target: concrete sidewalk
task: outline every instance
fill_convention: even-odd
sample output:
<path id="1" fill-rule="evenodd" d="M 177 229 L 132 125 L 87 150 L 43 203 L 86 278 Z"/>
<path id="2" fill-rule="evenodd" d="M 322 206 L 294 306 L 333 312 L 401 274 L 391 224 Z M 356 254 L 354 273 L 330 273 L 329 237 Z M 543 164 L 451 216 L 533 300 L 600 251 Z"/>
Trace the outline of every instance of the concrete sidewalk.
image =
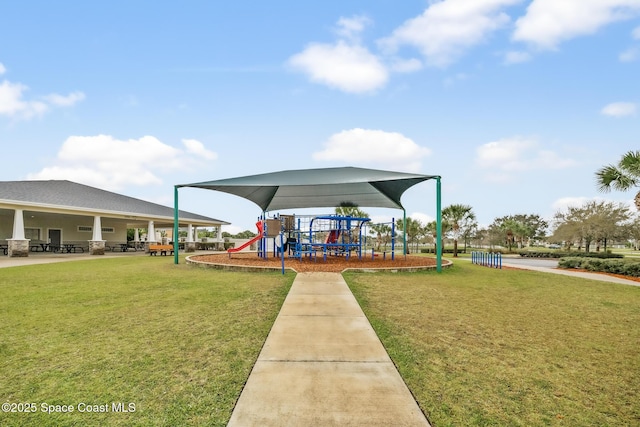
<path id="1" fill-rule="evenodd" d="M 509 264 L 507 259 L 506 261 L 502 263 L 503 266 L 529 270 L 576 277 L 588 279 L 635 286 L 640 286 L 640 282 L 599 273 L 592 272 L 574 271 L 566 269 L 543 267 L 538 267 L 529 265 L 515 264 L 516 263 Z"/>
<path id="2" fill-rule="evenodd" d="M 429 426 L 428 422 L 403 381 L 341 275 L 337 273 L 299 273 L 295 280 L 237 403 L 228 426 Z"/>

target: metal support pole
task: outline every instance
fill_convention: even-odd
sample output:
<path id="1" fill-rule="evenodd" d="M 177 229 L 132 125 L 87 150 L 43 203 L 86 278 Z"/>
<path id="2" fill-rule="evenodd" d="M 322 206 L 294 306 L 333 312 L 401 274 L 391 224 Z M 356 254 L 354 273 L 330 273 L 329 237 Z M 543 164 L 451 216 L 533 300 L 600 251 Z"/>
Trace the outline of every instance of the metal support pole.
<path id="1" fill-rule="evenodd" d="M 391 249 L 391 255 L 392 261 L 394 260 L 395 250 L 395 245 L 396 237 L 395 239 L 396 234 L 395 229 L 395 218 L 392 218 L 392 223 L 391 230 L 392 228 L 391 234 L 392 232 Z M 385 249 L 386 251 L 386 246 Z"/>
<path id="2" fill-rule="evenodd" d="M 407 240 L 406 235 L 407 235 L 406 231 L 407 227 L 406 218 L 406 211 L 407 210 L 403 209 L 403 251 L 405 259 L 406 259 L 407 253 Z"/>
<path id="3" fill-rule="evenodd" d="M 179 221 L 179 217 L 178 186 L 174 186 L 174 230 L 173 234 L 174 252 L 174 264 L 179 264 L 179 256 L 178 251 L 179 243 L 178 245 Z"/>
<path id="4" fill-rule="evenodd" d="M 441 201 L 441 177 L 437 175 L 436 180 L 436 227 L 437 241 L 436 268 L 437 272 L 442 272 L 442 224 Z"/>
<path id="5" fill-rule="evenodd" d="M 284 276 L 285 272 L 285 268 L 284 251 L 284 232 L 281 231 L 280 236 L 280 247 L 281 257 L 282 273 Z"/>

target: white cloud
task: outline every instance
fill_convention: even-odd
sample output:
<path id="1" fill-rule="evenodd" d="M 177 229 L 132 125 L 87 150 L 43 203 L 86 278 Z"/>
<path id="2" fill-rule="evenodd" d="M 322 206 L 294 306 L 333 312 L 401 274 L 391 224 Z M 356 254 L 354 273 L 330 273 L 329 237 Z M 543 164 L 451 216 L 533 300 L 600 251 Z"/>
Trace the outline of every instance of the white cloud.
<path id="1" fill-rule="evenodd" d="M 218 157 L 217 153 L 211 151 L 205 148 L 204 144 L 197 140 L 193 139 L 183 139 L 182 142 L 186 148 L 187 152 L 203 158 L 207 160 L 216 160 Z"/>
<path id="2" fill-rule="evenodd" d="M 627 102 L 615 102 L 609 104 L 602 108 L 601 113 L 602 114 L 607 116 L 616 117 L 632 116 L 636 114 L 637 107 L 635 103 Z"/>
<path id="3" fill-rule="evenodd" d="M 420 170 L 422 159 L 432 153 L 429 149 L 418 145 L 414 141 L 399 133 L 356 128 L 350 130 L 346 130 L 333 135 L 324 143 L 324 150 L 313 153 L 313 159 L 320 161 L 337 161 L 351 164 L 370 165 L 391 169 L 416 172 Z"/>
<path id="4" fill-rule="evenodd" d="M 516 21 L 516 28 L 513 34 L 513 40 L 527 42 L 543 49 L 555 49 L 559 43 L 572 38 L 595 33 L 602 27 L 613 22 L 632 18 L 640 12 L 640 2 L 636 0 L 532 0 L 527 9 L 527 13 Z"/>
<path id="5" fill-rule="evenodd" d="M 559 155 L 554 151 L 542 149 L 537 141 L 520 137 L 513 137 L 487 143 L 477 148 L 476 155 L 476 163 L 479 167 L 491 170 L 490 175 L 486 178 L 494 182 L 503 182 L 509 178 L 511 173 L 534 170 L 555 169 L 564 169 L 576 165 L 575 161 Z"/>
<path id="6" fill-rule="evenodd" d="M 427 214 L 426 214 L 419 212 L 415 212 L 408 215 L 411 219 L 417 220 L 424 225 L 426 225 L 436 220 L 435 219 L 435 218 Z"/>
<path id="7" fill-rule="evenodd" d="M 405 60 L 403 59 L 396 58 L 392 60 L 391 69 L 396 72 L 403 73 L 408 73 L 417 71 L 422 69 L 423 65 L 421 61 L 415 58 Z"/>
<path id="8" fill-rule="evenodd" d="M 310 44 L 300 53 L 293 56 L 289 59 L 289 64 L 296 69 L 303 72 L 314 82 L 319 83 L 350 93 L 360 93 L 371 92 L 384 86 L 388 80 L 388 72 L 386 68 L 376 56 L 369 52 L 366 48 L 356 44 L 350 44 L 341 40 L 334 45 L 326 44 Z"/>
<path id="9" fill-rule="evenodd" d="M 65 96 L 57 94 L 51 94 L 44 97 L 44 99 L 53 105 L 63 107 L 67 107 L 72 106 L 81 101 L 85 99 L 85 94 L 81 92 L 77 91 Z"/>
<path id="10" fill-rule="evenodd" d="M 468 49 L 480 43 L 484 42 L 491 33 L 506 26 L 510 21 L 509 16 L 501 11 L 503 8 L 520 2 L 522 0 L 445 0 L 434 2 L 419 16 L 406 21 L 388 37 L 379 41 L 379 45 L 384 49 L 390 52 L 395 52 L 401 45 L 411 45 L 419 49 L 426 58 L 429 65 L 444 67 L 452 63 Z"/>
<path id="11" fill-rule="evenodd" d="M 375 214 L 371 215 L 371 213 L 369 216 L 371 220 L 370 223 L 373 224 L 391 224 L 392 220 L 396 219 L 390 215 L 386 214 Z"/>
<path id="12" fill-rule="evenodd" d="M 13 118 L 22 119 L 29 119 L 34 117 L 43 115 L 48 109 L 47 104 L 39 101 L 25 101 L 23 98 L 23 92 L 29 88 L 19 83 L 15 84 L 5 80 L 0 84 L 0 115 L 5 115 Z"/>
<path id="13" fill-rule="evenodd" d="M 633 62 L 639 58 L 640 54 L 640 49 L 636 47 L 632 47 L 622 52 L 619 56 L 619 60 L 622 62 Z"/>
<path id="14" fill-rule="evenodd" d="M 64 107 L 71 106 L 85 98 L 85 95 L 81 92 L 74 92 L 66 96 L 55 94 L 51 94 L 40 98 L 43 100 L 26 100 L 24 94 L 30 89 L 26 85 L 19 83 L 13 83 L 7 80 L 3 80 L 0 84 L 0 116 L 4 115 L 13 119 L 24 120 L 28 120 L 36 117 L 40 117 L 50 110 L 51 107 Z M 0 63 L 0 76 L 6 72 L 4 65 Z"/>
<path id="15" fill-rule="evenodd" d="M 554 212 L 562 211 L 566 211 L 570 207 L 578 208 L 591 201 L 601 201 L 605 200 L 600 198 L 578 197 L 565 197 L 557 200 L 552 203 L 552 208 Z"/>
<path id="16" fill-rule="evenodd" d="M 504 65 L 509 65 L 527 62 L 531 60 L 532 57 L 530 53 L 521 51 L 510 51 L 505 54 L 504 61 Z"/>
<path id="17" fill-rule="evenodd" d="M 566 211 L 570 208 L 581 208 L 586 204 L 592 202 L 600 203 L 603 202 L 608 202 L 616 204 L 620 204 L 627 207 L 632 211 L 636 211 L 635 203 L 633 199 L 628 199 L 620 201 L 602 198 L 603 197 L 564 197 L 556 200 L 551 205 L 553 212 Z"/>
<path id="18" fill-rule="evenodd" d="M 186 151 L 170 146 L 150 135 L 138 139 L 118 140 L 109 135 L 98 135 L 96 136 L 70 136 L 63 144 L 53 165 L 44 168 L 40 171 L 28 175 L 27 179 L 66 179 L 115 191 L 129 184 L 143 186 L 163 183 L 159 172 L 183 170 L 202 162 L 202 154 L 207 153 L 211 158 L 215 158 L 216 154 L 205 149 L 202 144 L 194 140 L 185 140 Z"/>
<path id="19" fill-rule="evenodd" d="M 340 38 L 335 44 L 311 43 L 301 52 L 289 58 L 288 65 L 297 70 L 307 75 L 311 81 L 322 84 L 350 93 L 364 93 L 374 91 L 384 86 L 388 82 L 389 74 L 386 66 L 360 42 L 360 35 L 371 22 L 369 18 L 361 16 L 357 16 L 350 18 L 339 18 L 335 32 Z"/>
<path id="20" fill-rule="evenodd" d="M 456 73 L 455 75 L 446 77 L 443 81 L 444 86 L 447 87 L 451 87 L 455 85 L 456 83 L 467 80 L 469 77 L 467 74 L 463 73 Z"/>
<path id="21" fill-rule="evenodd" d="M 619 60 L 622 62 L 634 62 L 640 58 L 640 47 L 636 46 L 633 46 L 619 54 Z M 640 40 L 640 25 L 632 30 L 631 35 L 634 40 Z"/>
<path id="22" fill-rule="evenodd" d="M 335 31 L 340 38 L 349 40 L 355 42 L 359 42 L 360 38 L 360 34 L 364 31 L 366 27 L 373 22 L 367 17 L 363 16 L 355 16 L 350 18 L 341 17 L 338 21 Z"/>

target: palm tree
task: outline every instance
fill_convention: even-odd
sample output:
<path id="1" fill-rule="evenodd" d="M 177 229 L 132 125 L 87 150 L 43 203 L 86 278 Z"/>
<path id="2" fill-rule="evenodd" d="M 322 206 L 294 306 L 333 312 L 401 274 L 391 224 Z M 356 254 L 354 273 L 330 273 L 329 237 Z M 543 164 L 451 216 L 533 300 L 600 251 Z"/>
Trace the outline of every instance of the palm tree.
<path id="1" fill-rule="evenodd" d="M 458 204 L 452 204 L 441 210 L 443 221 L 449 226 L 447 227 L 452 234 L 454 242 L 454 252 L 453 256 L 457 258 L 458 240 L 461 234 L 461 228 L 463 223 L 475 220 L 475 215 L 472 210 L 472 207 L 468 205 Z"/>
<path id="2" fill-rule="evenodd" d="M 601 192 L 608 192 L 612 189 L 623 191 L 627 191 L 633 188 L 640 186 L 640 151 L 630 151 L 623 155 L 617 165 L 606 165 L 596 172 L 598 188 Z M 635 203 L 636 207 L 640 212 L 640 190 L 635 197 Z"/>
<path id="3" fill-rule="evenodd" d="M 381 223 L 379 224 L 372 224 L 371 229 L 375 232 L 377 236 L 376 235 L 377 250 L 380 250 L 381 243 L 385 243 L 385 250 L 386 252 L 387 242 L 390 237 L 391 227 L 387 224 Z"/>
<path id="4" fill-rule="evenodd" d="M 406 234 L 407 241 L 405 242 L 405 246 L 404 253 L 407 254 L 410 241 L 411 242 L 416 242 L 416 252 L 418 249 L 418 240 L 423 229 L 423 225 L 420 220 L 407 217 L 406 220 L 406 230 L 405 228 L 405 224 L 402 219 L 398 219 L 396 223 L 399 230 L 403 230 Z"/>

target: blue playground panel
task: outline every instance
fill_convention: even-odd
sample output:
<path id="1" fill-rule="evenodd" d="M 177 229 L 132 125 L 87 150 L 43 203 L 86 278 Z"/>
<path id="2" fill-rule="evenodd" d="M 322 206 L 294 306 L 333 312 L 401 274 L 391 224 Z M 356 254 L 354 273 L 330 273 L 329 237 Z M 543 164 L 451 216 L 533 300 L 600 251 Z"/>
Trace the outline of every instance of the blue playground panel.
<path id="1" fill-rule="evenodd" d="M 258 234 L 256 239 L 260 240 L 258 247 L 258 257 L 267 258 L 269 252 L 273 252 L 273 256 L 282 258 L 283 270 L 285 255 L 302 260 L 303 257 L 308 257 L 316 261 L 319 255 L 326 261 L 328 256 L 343 256 L 349 258 L 354 252 L 361 259 L 366 246 L 367 236 L 367 227 L 370 223 L 370 218 L 357 217 L 330 214 L 326 215 L 279 215 L 270 219 L 259 217 Z M 395 225 L 392 219 L 391 224 L 391 260 L 395 259 Z M 372 248 L 371 257 L 375 256 Z M 381 255 L 386 259 L 386 252 Z"/>
<path id="2" fill-rule="evenodd" d="M 364 218 L 335 215 L 322 215 L 312 217 L 308 225 L 308 231 L 304 230 L 299 218 L 298 228 L 295 232 L 296 240 L 292 252 L 293 257 L 300 259 L 305 256 L 316 258 L 318 253 L 322 254 L 324 260 L 329 255 L 350 257 L 352 251 L 356 252 L 361 259 L 364 236 L 362 230 L 363 225 L 369 222 L 371 218 Z"/>

